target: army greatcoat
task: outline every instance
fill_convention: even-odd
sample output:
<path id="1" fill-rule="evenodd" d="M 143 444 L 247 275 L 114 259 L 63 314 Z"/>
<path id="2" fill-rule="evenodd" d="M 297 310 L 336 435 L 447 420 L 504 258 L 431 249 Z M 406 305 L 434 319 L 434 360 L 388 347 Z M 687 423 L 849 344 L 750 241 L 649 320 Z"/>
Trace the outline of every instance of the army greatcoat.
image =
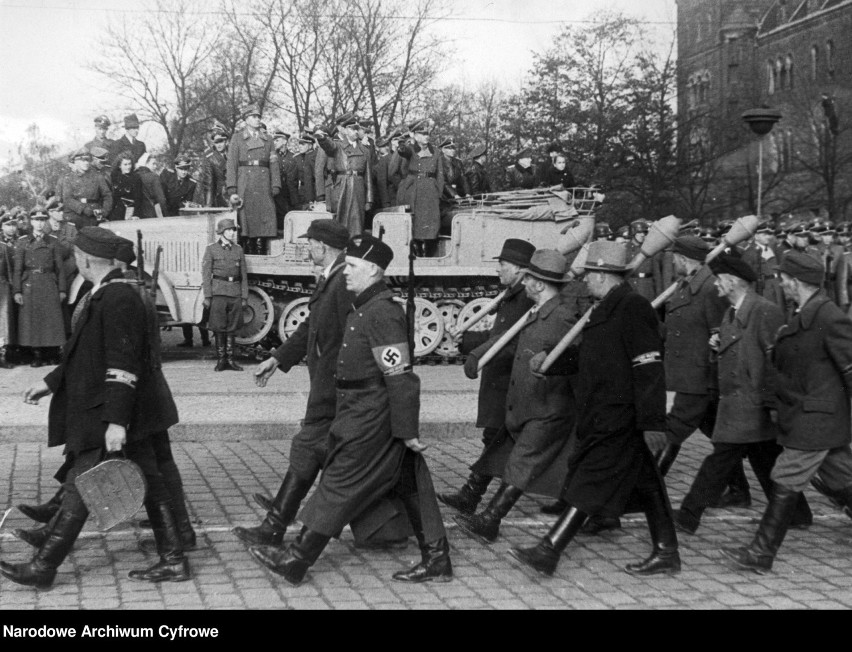
<path id="1" fill-rule="evenodd" d="M 133 208 L 133 215 L 139 216 L 143 202 L 143 191 L 142 182 L 139 176 L 134 170 L 126 174 L 119 172 L 112 177 L 113 197 L 113 208 L 108 217 L 109 221 L 125 220 L 129 208 Z"/>
<path id="2" fill-rule="evenodd" d="M 63 177 L 61 184 L 61 198 L 66 221 L 72 223 L 79 229 L 85 226 L 96 226 L 98 222 L 93 210 L 102 209 L 104 219 L 111 212 L 113 200 L 111 188 L 101 172 L 91 168 L 84 173 L 72 171 Z"/>
<path id="3" fill-rule="evenodd" d="M 564 497 L 568 503 L 589 514 L 618 517 L 622 514 L 644 469 L 652 462 L 642 434 L 648 430 L 664 431 L 666 420 L 666 394 L 658 319 L 649 302 L 624 283 L 614 288 L 595 308 L 583 331 L 581 343 L 562 358 L 574 363 L 565 365 L 564 371 L 577 373 L 573 384 L 578 414 L 577 443 L 569 462 L 569 471 Z"/>
<path id="4" fill-rule="evenodd" d="M 466 169 L 466 178 L 470 194 L 474 196 L 492 192 L 492 185 L 485 167 L 476 161 L 472 161 Z"/>
<path id="5" fill-rule="evenodd" d="M 742 257 L 756 273 L 758 278 L 755 284 L 755 288 L 758 294 L 780 306 L 785 306 L 785 299 L 778 279 L 775 274 L 775 268 L 780 264 L 781 253 L 770 247 L 763 247 L 754 241 L 742 250 Z"/>
<path id="6" fill-rule="evenodd" d="M 444 157 L 445 177 L 445 185 L 444 198 L 451 199 L 461 196 L 466 196 L 470 194 L 467 180 L 464 173 L 464 168 L 461 160 L 455 157 L 451 158 L 445 155 Z"/>
<path id="7" fill-rule="evenodd" d="M 393 294 L 382 281 L 361 292 L 348 315 L 336 371 L 337 411 L 329 434 L 329 452 L 319 484 L 301 511 L 298 519 L 312 531 L 328 536 L 338 536 L 343 527 L 379 499 L 389 494 L 402 476 L 403 462 L 408 450 L 403 441 L 419 436 L 420 380 L 412 371 L 404 311 L 393 300 Z M 443 531 L 440 515 L 428 517 L 424 509 L 424 527 L 428 541 L 438 538 Z M 418 490 L 426 484 L 431 487 L 424 459 L 417 454 Z"/>
<path id="8" fill-rule="evenodd" d="M 205 207 L 228 207 L 228 201 L 226 197 L 227 152 L 220 152 L 214 149 L 205 153 L 201 163 L 199 178 L 196 188 L 195 202 Z"/>
<path id="9" fill-rule="evenodd" d="M 716 370 L 711 366 L 709 340 L 712 331 L 718 329 L 729 303 L 719 295 L 714 283 L 715 278 L 708 266 L 702 266 L 690 280 L 681 283 L 677 291 L 666 303 L 665 330 L 665 366 L 666 386 L 669 391 L 703 395 L 715 390 L 717 386 Z"/>
<path id="10" fill-rule="evenodd" d="M 389 164 L 393 154 L 388 153 L 378 158 L 375 171 L 376 192 L 378 208 L 386 208 L 396 203 L 396 198 L 398 186 L 392 183 L 389 177 Z"/>
<path id="11" fill-rule="evenodd" d="M 774 373 L 766 373 L 776 334 L 784 322 L 784 313 L 778 305 L 750 290 L 737 311 L 731 306 L 726 312 L 721 322 L 718 354 L 719 394 L 719 405 L 712 440 L 716 443 L 742 444 L 776 439 L 778 429 L 769 417 L 769 409 L 776 407 L 773 383 Z"/>
<path id="12" fill-rule="evenodd" d="M 277 227 L 275 206 L 273 196 L 281 191 L 281 180 L 279 160 L 271 138 L 262 132 L 245 128 L 242 132 L 235 134 L 230 143 L 227 164 L 227 186 L 229 195 L 234 191 L 243 200 L 243 205 L 239 212 L 239 218 L 242 235 L 250 238 L 277 237 Z"/>
<path id="13" fill-rule="evenodd" d="M 424 149 L 415 144 L 411 145 L 400 145 L 398 153 L 405 161 L 407 172 L 401 181 L 398 189 L 397 204 L 410 206 L 413 216 L 413 238 L 417 240 L 437 240 L 440 226 L 440 198 L 443 192 L 445 182 L 444 157 L 442 153 L 429 143 Z"/>
<path id="14" fill-rule="evenodd" d="M 58 239 L 48 235 L 41 238 L 33 236 L 24 236 L 18 240 L 15 250 L 14 274 L 13 289 L 15 294 L 23 294 L 23 305 L 18 306 L 18 327 L 17 342 L 20 346 L 37 347 L 62 346 L 66 342 L 64 318 L 59 294 L 66 292 L 66 281 L 61 249 Z"/>
<path id="15" fill-rule="evenodd" d="M 148 219 L 157 217 L 155 205 L 159 204 L 164 216 L 167 210 L 167 200 L 159 176 L 148 168 L 143 166 L 136 169 L 136 173 L 139 177 L 142 185 L 142 205 L 135 211 L 135 215 L 141 219 Z"/>
<path id="16" fill-rule="evenodd" d="M 834 303 L 821 293 L 814 294 L 777 334 L 774 352 L 773 364 L 777 372 L 778 419 L 781 430 L 777 442 L 786 448 L 810 451 L 830 449 L 848 445 L 850 441 L 850 389 L 852 385 L 852 322 Z"/>
<path id="17" fill-rule="evenodd" d="M 335 215 L 335 220 L 349 229 L 351 235 L 358 235 L 364 231 L 365 204 L 373 204 L 375 191 L 372 170 L 372 151 L 367 145 L 341 140 L 333 140 L 319 135 L 317 141 L 327 157 L 332 183 L 332 211 Z"/>
<path id="18" fill-rule="evenodd" d="M 125 282 L 121 270 L 114 270 L 103 279 L 100 286 L 80 312 L 71 337 L 63 349 L 61 364 L 43 379 L 53 394 L 49 408 L 48 445 L 52 447 L 65 444 L 69 452 L 75 453 L 104 446 L 104 437 L 108 424 L 113 423 L 126 426 L 129 443 L 163 432 L 178 422 L 177 410 L 168 386 L 161 372 L 152 341 L 145 306 L 133 285 Z"/>
<path id="19" fill-rule="evenodd" d="M 66 283 L 66 287 L 70 287 L 72 279 L 77 272 L 76 260 L 74 254 L 74 244 L 77 234 L 77 229 L 72 223 L 64 222 L 59 223 L 57 228 L 53 228 L 49 219 L 45 224 L 44 234 L 54 236 L 58 241 L 62 257 L 65 274 Z"/>
<path id="20" fill-rule="evenodd" d="M 0 236 L 0 348 L 16 342 L 15 334 L 17 329 L 13 299 L 13 289 L 12 285 L 14 265 L 14 243 L 7 241 Z"/>
<path id="21" fill-rule="evenodd" d="M 830 299 L 841 308 L 846 309 L 850 303 L 847 285 L 848 279 L 848 268 L 845 262 L 845 252 L 842 245 L 820 245 L 815 248 L 821 253 L 823 267 L 825 271 L 825 277 L 823 288 Z"/>

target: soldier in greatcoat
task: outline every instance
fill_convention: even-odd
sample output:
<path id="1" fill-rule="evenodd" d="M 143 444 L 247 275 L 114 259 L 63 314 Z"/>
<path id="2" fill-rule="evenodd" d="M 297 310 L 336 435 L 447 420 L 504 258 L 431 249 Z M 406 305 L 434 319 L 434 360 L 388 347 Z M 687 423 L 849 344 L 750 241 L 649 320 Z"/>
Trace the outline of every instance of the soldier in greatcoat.
<path id="1" fill-rule="evenodd" d="M 273 141 L 278 155 L 281 180 L 281 191 L 274 197 L 276 209 L 277 230 L 283 231 L 284 219 L 287 213 L 297 209 L 299 205 L 299 195 L 298 191 L 300 171 L 294 155 L 290 148 L 290 134 L 280 129 L 273 131 Z"/>
<path id="2" fill-rule="evenodd" d="M 425 447 L 419 440 L 420 381 L 412 370 L 404 312 L 393 300 L 393 294 L 383 280 L 384 272 L 393 257 L 390 247 L 376 238 L 365 234 L 351 240 L 347 248 L 345 275 L 348 288 L 357 295 L 349 314 L 337 365 L 335 386 L 337 391 L 336 415 L 330 429 L 328 454 L 319 484 L 298 516 L 304 525 L 300 538 L 286 548 L 254 547 L 250 551 L 263 564 L 293 584 L 299 584 L 332 538 L 380 498 L 390 495 L 401 500 L 421 550 L 421 562 L 409 570 L 395 573 L 393 579 L 404 582 L 449 581 L 452 577 L 449 546 L 426 462 L 421 454 Z"/>
<path id="3" fill-rule="evenodd" d="M 845 252 L 842 246 L 835 242 L 836 230 L 831 223 L 820 225 L 818 234 L 821 241 L 814 247 L 820 252 L 825 270 L 824 290 L 829 298 L 846 313 L 850 306 L 850 299 L 847 286 L 848 278 L 848 268 L 846 264 Z"/>
<path id="4" fill-rule="evenodd" d="M 0 368 L 7 369 L 15 367 L 7 360 L 8 347 L 15 344 L 16 318 L 13 299 L 14 253 L 17 228 L 17 222 L 9 215 L 0 216 L 0 271 Z"/>
<path id="5" fill-rule="evenodd" d="M 66 340 L 62 304 L 66 298 L 67 287 L 61 247 L 57 238 L 43 233 L 48 216 L 45 212 L 35 209 L 30 216 L 33 233 L 18 240 L 15 250 L 13 290 L 15 302 L 18 306 L 18 346 L 32 347 L 33 357 L 32 367 L 39 367 L 46 364 L 43 348 L 62 346 Z"/>
<path id="6" fill-rule="evenodd" d="M 636 576 L 678 573 L 681 567 L 676 533 L 665 486 L 647 442 L 661 436 L 665 423 L 666 394 L 658 320 L 648 301 L 636 294 L 623 278 L 628 269 L 627 251 L 623 244 L 605 241 L 591 243 L 585 268 L 590 292 L 598 302 L 583 330 L 581 343 L 572 347 L 548 370 L 548 374 L 575 373 L 574 389 L 578 413 L 577 442 L 571 457 L 565 496 L 568 506 L 546 536 L 535 547 L 511 549 L 510 554 L 526 565 L 545 575 L 552 575 L 562 553 L 590 515 L 619 516 L 630 503 L 638 504 L 646 516 L 653 546 L 652 554 L 642 562 L 627 565 L 625 571 Z M 547 353 L 543 352 L 532 358 L 531 370 L 538 371 Z"/>
<path id="7" fill-rule="evenodd" d="M 344 226 L 330 219 L 314 220 L 303 237 L 308 237 L 312 261 L 323 269 L 316 289 L 309 302 L 310 314 L 294 333 L 255 371 L 257 385 L 263 388 L 278 368 L 286 373 L 306 358 L 310 379 L 310 389 L 307 408 L 301 429 L 291 443 L 288 469 L 274 500 L 256 493 L 255 498 L 268 511 L 260 526 L 250 528 L 236 527 L 233 531 L 239 538 L 253 545 L 280 545 L 288 527 L 294 520 L 301 504 L 321 471 L 328 453 L 328 434 L 335 414 L 336 402 L 335 375 L 347 317 L 355 297 L 346 287 L 343 271 L 349 232 Z M 404 547 L 410 531 L 407 521 L 389 501 L 381 501 L 351 524 L 356 547 L 371 548 Z"/>
<path id="8" fill-rule="evenodd" d="M 657 261 L 652 257 L 644 260 L 630 277 L 628 281 L 635 291 L 650 302 L 660 293 L 656 290 L 661 285 L 657 277 L 659 267 Z M 641 251 L 642 245 L 649 230 L 648 222 L 642 219 L 631 222 L 628 228 L 629 241 L 628 246 L 628 255 L 632 258 Z"/>
<path id="9" fill-rule="evenodd" d="M 112 188 L 111 173 L 112 168 L 110 159 L 110 151 L 102 147 L 97 146 L 90 149 L 92 169 L 100 173 L 104 178 L 110 188 Z"/>
<path id="10" fill-rule="evenodd" d="M 196 183 L 190 176 L 192 162 L 187 156 L 178 156 L 174 162 L 174 173 L 166 177 L 166 182 L 162 185 L 166 198 L 165 216 L 180 216 L 180 209 L 193 200 L 196 192 Z"/>
<path id="11" fill-rule="evenodd" d="M 462 354 L 468 355 L 491 339 L 499 338 L 510 328 L 533 306 L 533 302 L 526 293 L 522 281 L 536 247 L 527 241 L 507 238 L 498 257 L 498 276 L 501 284 L 506 286 L 504 297 L 496 308 L 493 325 L 490 331 L 465 331 L 459 348 Z M 505 424 L 506 410 L 506 397 L 509 389 L 517 338 L 513 338 L 482 371 L 478 400 L 476 427 L 483 429 L 482 435 L 483 449 L 489 447 Z M 475 463 L 466 482 L 455 494 L 439 494 L 439 500 L 465 514 L 473 514 L 494 476 L 474 471 Z"/>
<path id="12" fill-rule="evenodd" d="M 219 221 L 217 225 L 218 240 L 206 248 L 202 261 L 202 284 L 204 296 L 204 307 L 209 310 L 208 329 L 214 332 L 217 351 L 217 364 L 214 371 L 242 371 L 242 367 L 234 361 L 234 349 L 235 333 L 243 326 L 243 311 L 248 299 L 248 285 L 245 255 L 241 246 L 236 244 L 237 228 L 233 220 L 226 218 Z"/>
<path id="13" fill-rule="evenodd" d="M 64 446 L 72 467 L 65 480 L 61 506 L 36 554 L 29 563 L 13 564 L 0 561 L 0 574 L 17 583 L 45 589 L 52 586 L 58 568 L 72 548 L 90 513 L 74 481 L 101 462 L 108 453 L 122 452 L 142 469 L 146 482 L 145 506 L 154 532 L 160 561 L 148 569 L 130 571 L 130 579 L 150 582 L 187 581 L 191 575 L 169 495 L 150 439 L 178 422 L 177 410 L 154 353 L 149 315 L 136 287 L 126 282 L 121 263 L 117 262 L 120 247 L 132 249 L 133 243 L 103 228 L 83 228 L 75 240 L 75 252 L 81 272 L 98 290 L 88 295 L 76 318 L 73 335 L 63 350 L 62 363 L 42 380 L 26 390 L 24 401 L 33 404 L 50 395 L 48 446 Z"/>
<path id="14" fill-rule="evenodd" d="M 759 277 L 743 258 L 733 252 L 722 254 L 709 264 L 717 278 L 716 286 L 731 305 L 722 320 L 718 336 L 712 337 L 711 346 L 718 360 L 719 406 L 712 437 L 713 451 L 703 462 L 675 518 L 678 531 L 695 534 L 704 510 L 719 501 L 731 472 L 746 456 L 768 499 L 771 494 L 770 472 L 782 449 L 775 441 L 778 435 L 777 425 L 772 419 L 772 413 L 777 407 L 769 356 L 778 330 L 784 323 L 784 313 L 777 304 L 759 295 L 753 288 Z M 795 526 L 803 527 L 811 524 L 813 518 L 803 497 L 793 521 Z"/>
<path id="15" fill-rule="evenodd" d="M 315 133 L 319 146 L 328 158 L 328 165 L 332 180 L 332 211 L 337 221 L 347 227 L 351 235 L 358 235 L 363 231 L 365 211 L 372 209 L 375 193 L 372 171 L 372 150 L 358 140 L 358 121 L 354 115 L 340 122 L 343 137 L 333 141 L 321 130 Z"/>
<path id="16" fill-rule="evenodd" d="M 124 151 L 129 151 L 133 158 L 134 165 L 136 165 L 140 158 L 148 151 L 145 143 L 138 139 L 140 128 L 140 123 L 136 114 L 130 114 L 124 118 L 124 122 L 125 134 L 119 139 L 115 141 L 112 148 L 113 158 Z"/>
<path id="17" fill-rule="evenodd" d="M 72 223 L 79 229 L 85 226 L 95 226 L 110 213 L 112 206 L 112 190 L 103 175 L 90 167 L 91 163 L 91 156 L 88 150 L 81 149 L 71 155 L 72 171 L 64 176 L 61 183 L 61 201 L 63 205 L 66 221 Z"/>
<path id="18" fill-rule="evenodd" d="M 406 174 L 399 186 L 396 204 L 410 206 L 413 216 L 413 237 L 416 256 L 434 256 L 440 225 L 440 197 L 444 190 L 445 180 L 444 158 L 440 151 L 430 143 L 430 129 L 429 120 L 417 120 L 409 126 L 409 140 L 400 143 L 398 154 L 405 162 Z"/>
<path id="19" fill-rule="evenodd" d="M 299 210 L 306 210 L 316 199 L 314 168 L 317 156 L 316 140 L 313 135 L 303 132 L 298 141 L 299 153 L 295 157 L 298 175 L 298 202 L 297 206 Z"/>
<path id="20" fill-rule="evenodd" d="M 542 377 L 533 375 L 529 365 L 530 358 L 542 351 L 552 349 L 570 329 L 575 320 L 569 308 L 561 302 L 560 288 L 566 281 L 567 264 L 564 256 L 556 250 L 542 249 L 533 254 L 523 280 L 525 292 L 535 303 L 518 336 L 512 363 L 511 381 L 506 397 L 505 430 L 487 448 L 475 469 L 491 468 L 503 481 L 488 505 L 482 512 L 470 515 L 462 514 L 453 518 L 465 532 L 487 544 L 497 539 L 501 521 L 525 492 L 542 493 L 556 497 L 560 495 L 565 475 L 564 457 L 561 465 L 557 462 L 564 453 L 575 424 L 576 410 L 572 389 L 567 376 Z M 468 377 L 476 377 L 480 358 L 496 343 L 493 337 L 467 357 L 464 370 Z M 554 473 L 547 474 L 555 466 Z"/>
<path id="21" fill-rule="evenodd" d="M 245 128 L 232 137 L 229 148 L 227 166 L 227 192 L 233 204 L 243 203 L 238 213 L 242 236 L 247 242 L 246 253 L 262 255 L 266 252 L 265 239 L 277 237 L 276 216 L 274 198 L 281 190 L 279 159 L 270 136 L 260 128 L 261 114 L 257 105 L 252 105 L 243 110 L 242 116 L 246 123 Z"/>
<path id="22" fill-rule="evenodd" d="M 804 489 L 812 482 L 848 515 L 852 517 L 852 463 L 850 409 L 852 381 L 852 321 L 819 290 L 825 274 L 822 263 L 800 252 L 790 252 L 784 256 L 779 269 L 783 292 L 798 306 L 798 310 L 777 333 L 772 361 L 776 375 L 777 417 L 780 433 L 777 441 L 783 448 L 771 472 L 772 493 L 755 536 L 749 546 L 721 550 L 736 566 L 762 574 L 769 571 L 790 525 Z"/>
<path id="23" fill-rule="evenodd" d="M 201 163 L 199 178 L 196 188 L 195 202 L 206 207 L 227 207 L 226 188 L 227 162 L 228 136 L 223 132 L 216 132 L 211 137 L 212 146 L 210 150 L 205 153 Z"/>
<path id="24" fill-rule="evenodd" d="M 775 269 L 780 262 L 780 253 L 771 245 L 774 238 L 774 231 L 769 221 L 763 221 L 758 225 L 753 241 L 743 248 L 742 255 L 743 260 L 756 272 L 755 290 L 758 294 L 780 306 L 783 310 L 785 303 L 779 280 L 775 277 Z"/>
<path id="25" fill-rule="evenodd" d="M 49 218 L 45 224 L 43 233 L 57 238 L 63 262 L 66 283 L 66 287 L 70 288 L 78 272 L 73 252 L 73 248 L 77 233 L 77 228 L 72 224 L 65 221 L 63 212 L 58 210 L 52 210 L 48 212 Z M 71 336 L 71 308 L 67 301 L 62 301 L 62 307 L 66 333 L 66 338 Z"/>
<path id="26" fill-rule="evenodd" d="M 384 209 L 396 204 L 400 176 L 391 174 L 390 164 L 396 154 L 398 144 L 402 134 L 397 130 L 390 133 L 385 139 L 377 141 L 378 157 L 375 170 L 376 186 L 379 208 Z"/>

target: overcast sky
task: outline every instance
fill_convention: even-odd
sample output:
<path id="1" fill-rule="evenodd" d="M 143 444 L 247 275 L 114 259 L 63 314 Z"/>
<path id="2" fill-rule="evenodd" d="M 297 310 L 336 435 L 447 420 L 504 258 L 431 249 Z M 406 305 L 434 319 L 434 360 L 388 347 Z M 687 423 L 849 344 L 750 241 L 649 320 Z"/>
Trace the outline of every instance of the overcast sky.
<path id="1" fill-rule="evenodd" d="M 36 122 L 46 136 L 68 148 L 83 144 L 92 138 L 92 117 L 102 112 L 112 113 L 122 105 L 107 92 L 102 80 L 87 71 L 84 66 L 94 55 L 99 33 L 112 15 L 126 10 L 137 11 L 142 4 L 141 0 L 0 0 L 0 23 L 3 27 L 0 48 L 0 162 L 7 162 L 29 123 Z M 441 28 L 454 43 L 458 56 L 454 65 L 446 71 L 444 81 L 475 83 L 484 79 L 497 79 L 514 90 L 532 63 L 531 53 L 546 47 L 565 21 L 581 21 L 598 11 L 609 9 L 619 10 L 648 22 L 659 34 L 669 36 L 673 33 L 676 16 L 676 0 L 466 0 L 455 5 L 453 19 L 444 22 Z M 160 140 L 156 126 L 144 125 L 140 137 L 151 144 Z"/>

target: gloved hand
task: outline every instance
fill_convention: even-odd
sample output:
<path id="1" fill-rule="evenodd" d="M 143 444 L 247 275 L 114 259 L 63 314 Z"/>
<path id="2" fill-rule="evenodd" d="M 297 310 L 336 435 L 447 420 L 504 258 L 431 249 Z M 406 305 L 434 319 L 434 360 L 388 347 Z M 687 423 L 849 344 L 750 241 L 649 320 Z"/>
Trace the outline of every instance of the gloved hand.
<path id="1" fill-rule="evenodd" d="M 464 365 L 464 372 L 467 378 L 472 379 L 477 379 L 479 371 L 478 370 L 479 358 L 471 353 L 467 358 Z"/>

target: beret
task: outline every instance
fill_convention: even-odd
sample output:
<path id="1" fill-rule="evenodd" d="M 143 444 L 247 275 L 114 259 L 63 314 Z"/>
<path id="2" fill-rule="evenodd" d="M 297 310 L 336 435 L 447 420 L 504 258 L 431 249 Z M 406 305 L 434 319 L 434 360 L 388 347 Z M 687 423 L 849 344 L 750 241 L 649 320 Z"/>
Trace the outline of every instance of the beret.
<path id="1" fill-rule="evenodd" d="M 133 244 L 128 240 L 127 243 L 118 245 L 115 252 L 115 259 L 128 265 L 132 264 L 136 259 L 136 257 L 133 248 Z"/>
<path id="2" fill-rule="evenodd" d="M 299 237 L 304 238 L 308 238 L 320 241 L 336 249 L 342 250 L 346 248 L 349 241 L 349 232 L 347 228 L 340 223 L 332 219 L 317 219 L 311 223 L 306 234 Z"/>
<path id="3" fill-rule="evenodd" d="M 710 262 L 709 266 L 712 272 L 717 275 L 722 274 L 729 274 L 740 278 L 748 282 L 753 283 L 757 281 L 757 275 L 751 266 L 732 250 L 731 252 L 723 252 Z"/>
<path id="4" fill-rule="evenodd" d="M 386 244 L 374 236 L 365 233 L 350 239 L 348 244 L 346 253 L 347 257 L 359 258 L 375 264 L 385 271 L 392 260 L 394 255 L 392 249 Z"/>
<path id="5" fill-rule="evenodd" d="M 704 261 L 710 249 L 709 245 L 699 237 L 692 235 L 679 236 L 674 242 L 673 247 L 673 253 L 681 254 L 689 258 L 700 262 Z"/>
<path id="6" fill-rule="evenodd" d="M 74 242 L 74 245 L 81 250 L 93 256 L 106 259 L 116 259 L 120 254 L 120 249 L 128 247 L 133 248 L 133 242 L 118 235 L 107 229 L 99 227 L 84 227 L 78 233 Z"/>
<path id="7" fill-rule="evenodd" d="M 778 270 L 802 281 L 810 285 L 818 286 L 822 284 L 825 273 L 822 263 L 806 253 L 794 250 L 790 250 L 784 256 Z"/>

